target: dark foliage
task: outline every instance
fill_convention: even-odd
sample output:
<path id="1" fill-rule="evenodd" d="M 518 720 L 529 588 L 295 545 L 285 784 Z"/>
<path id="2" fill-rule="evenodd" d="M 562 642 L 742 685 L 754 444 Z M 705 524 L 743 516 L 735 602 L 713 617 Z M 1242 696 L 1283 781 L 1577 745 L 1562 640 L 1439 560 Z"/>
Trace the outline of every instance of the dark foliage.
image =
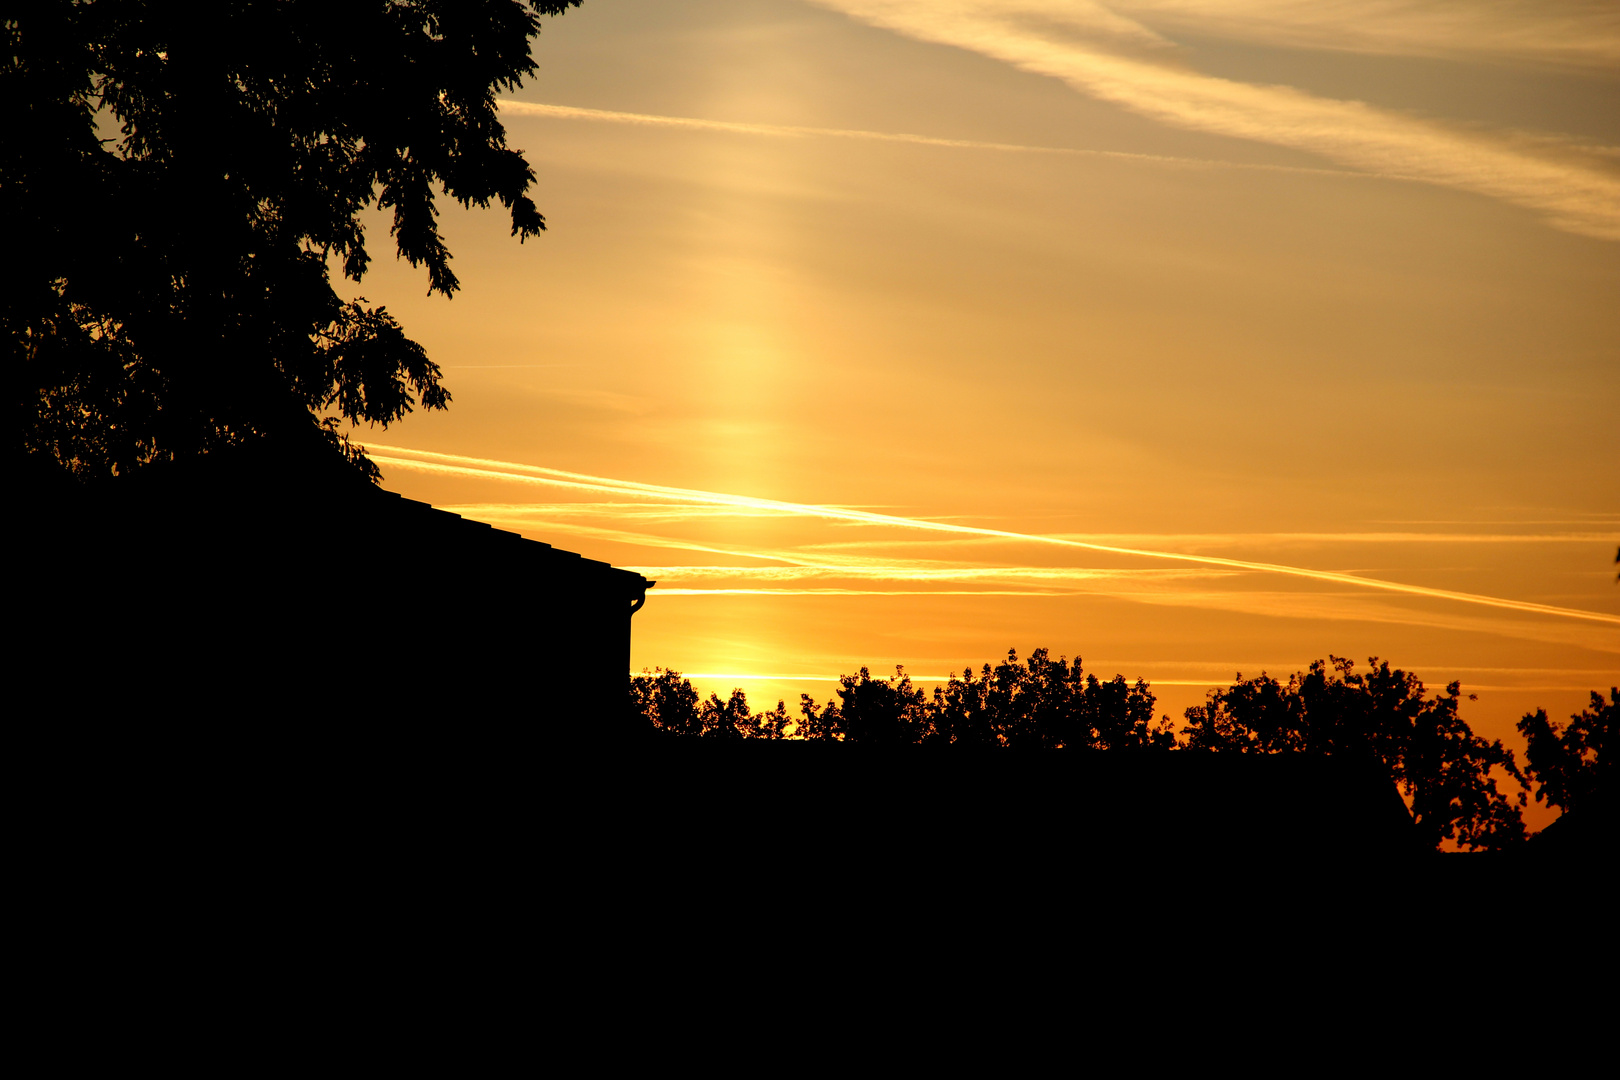
<path id="1" fill-rule="evenodd" d="M 736 688 L 725 702 L 713 693 L 707 701 L 701 701 L 691 683 L 676 672 L 659 669 L 631 678 L 631 708 L 660 734 L 667 737 L 697 737 L 721 739 L 763 738 L 778 739 L 785 736 L 792 723 L 783 703 L 779 701 L 774 711 L 751 713 L 744 693 Z"/>
<path id="2" fill-rule="evenodd" d="M 1526 773 L 1536 784 L 1535 798 L 1568 813 L 1590 805 L 1600 792 L 1609 788 L 1614 768 L 1611 737 L 1613 724 L 1620 711 L 1620 690 L 1611 688 L 1607 702 L 1599 692 L 1591 692 L 1590 708 L 1572 716 L 1566 726 L 1550 722 L 1544 709 L 1523 717 L 1516 727 L 1528 740 Z"/>
<path id="3" fill-rule="evenodd" d="M 1009 650 L 1006 661 L 995 666 L 983 665 L 977 679 L 970 668 L 935 690 L 928 735 L 930 741 L 1025 748 L 1138 749 L 1168 749 L 1176 742 L 1167 717 L 1155 727 L 1153 716 L 1155 698 L 1145 681 L 1128 684 L 1122 675 L 1105 682 L 1083 672 L 1079 657 L 1071 665 L 1063 656 L 1053 660 L 1046 649 L 1037 649 L 1020 665 L 1015 650 Z"/>
<path id="4" fill-rule="evenodd" d="M 874 678 L 867 667 L 841 678 L 836 698 L 820 706 L 808 695 L 801 695 L 799 716 L 791 719 L 779 701 L 775 711 L 750 715 L 745 695 L 738 689 L 723 703 L 716 694 L 701 705 L 689 681 L 662 669 L 632 679 L 633 706 L 660 732 L 674 736 L 796 738 L 891 746 L 918 744 L 982 745 L 1014 748 L 1167 749 L 1176 745 L 1169 718 L 1153 721 L 1154 696 L 1145 681 L 1128 684 L 1121 675 L 1105 682 L 1083 672 L 1079 660 L 1052 659 L 1047 650 L 1037 649 L 1022 665 L 1010 649 L 1007 660 L 993 668 L 986 664 L 978 677 L 969 669 L 934 690 L 931 700 L 899 666 L 891 678 Z"/>
<path id="5" fill-rule="evenodd" d="M 1518 726 L 1530 742 L 1528 768 L 1522 773 L 1512 751 L 1474 734 L 1459 714 L 1463 699 L 1456 681 L 1432 696 L 1416 676 L 1373 658 L 1363 673 L 1348 659 L 1333 656 L 1282 682 L 1264 674 L 1210 692 L 1206 704 L 1187 709 L 1179 740 L 1167 716 L 1154 721 L 1155 697 L 1146 681 L 1128 682 L 1119 674 L 1105 681 L 1040 648 L 1021 663 L 1013 650 L 1002 664 L 966 670 L 925 695 L 899 667 L 889 679 L 874 678 L 866 667 L 841 679 L 835 698 L 822 705 L 802 694 L 798 717 L 790 717 L 780 701 L 773 711 L 751 714 L 743 691 L 701 702 L 690 682 L 671 670 L 646 673 L 632 680 L 633 706 L 663 736 L 830 740 L 874 745 L 939 744 L 1023 749 L 1128 751 L 1181 749 L 1248 754 L 1299 753 L 1363 759 L 1391 778 L 1404 795 L 1424 847 L 1450 842 L 1463 850 L 1514 849 L 1526 839 L 1522 817 L 1529 777 L 1540 784 L 1536 798 L 1569 809 L 1592 799 L 1612 765 L 1603 751 L 1620 699 L 1613 689 L 1608 702 L 1594 692 L 1591 707 L 1563 726 L 1549 724 L 1543 711 L 1527 716 Z M 1518 792 L 1500 790 L 1503 780 L 1519 786 Z"/>
<path id="6" fill-rule="evenodd" d="M 391 211 L 398 254 L 427 271 L 430 291 L 449 296 L 459 287 L 436 223 L 438 190 L 465 206 L 503 204 L 520 241 L 545 228 L 527 192 L 534 174 L 520 152 L 507 147 L 493 97 L 536 69 L 529 50 L 541 14 L 559 14 L 580 0 L 396 0 L 386 3 L 221 0 L 203 5 L 147 0 L 56 0 L 8 10 L 3 85 L 10 110 L 0 162 L 0 200 L 13 270 L 0 308 L 24 453 L 55 462 L 80 479 L 127 474 L 147 464 L 267 439 L 329 459 L 336 450 L 373 478 L 376 470 L 339 432 L 344 422 L 388 425 L 416 407 L 443 409 L 450 400 L 437 368 L 384 309 L 341 300 L 329 283 L 329 264 L 359 282 L 371 259 L 359 217 L 372 204 Z"/>
<path id="7" fill-rule="evenodd" d="M 1499 790 L 1493 769 L 1524 785 L 1512 751 L 1475 735 L 1459 715 L 1459 683 L 1449 683 L 1443 695 L 1429 697 L 1418 677 L 1372 658 L 1368 673 L 1355 672 L 1353 661 L 1331 656 L 1331 665 L 1320 660 L 1282 684 L 1265 674 L 1210 692 L 1207 703 L 1186 710 L 1188 748 L 1221 752 L 1268 753 L 1296 751 L 1367 756 L 1377 759 L 1402 789 L 1425 841 L 1437 846 L 1446 839 L 1466 848 L 1495 850 L 1514 846 L 1526 837 L 1520 810 L 1527 800 L 1521 789 L 1515 802 Z"/>
<path id="8" fill-rule="evenodd" d="M 872 745 L 907 745 L 924 741 L 929 733 L 924 691 L 914 688 L 902 668 L 897 666 L 895 677 L 873 680 L 867 667 L 861 667 L 856 675 L 842 676 L 838 692 L 840 701 L 835 708 L 831 702 L 822 710 L 816 730 L 819 737 Z M 813 701 L 801 701 L 801 711 L 813 710 Z"/>

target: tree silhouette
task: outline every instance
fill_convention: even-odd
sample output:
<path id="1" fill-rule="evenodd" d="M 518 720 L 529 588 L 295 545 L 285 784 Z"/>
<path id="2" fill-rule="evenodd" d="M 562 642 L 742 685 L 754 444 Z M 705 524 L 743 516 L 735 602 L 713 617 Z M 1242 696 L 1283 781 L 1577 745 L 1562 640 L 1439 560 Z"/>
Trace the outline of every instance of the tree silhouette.
<path id="1" fill-rule="evenodd" d="M 1239 675 L 1232 687 L 1210 691 L 1206 704 L 1185 710 L 1187 747 L 1198 750 L 1249 753 L 1305 752 L 1366 757 L 1377 760 L 1404 792 L 1424 842 L 1436 846 L 1448 839 L 1462 847 L 1492 850 L 1512 847 L 1525 838 L 1520 808 L 1527 800 L 1522 789 L 1513 800 L 1499 790 L 1492 770 L 1500 771 L 1523 787 L 1525 781 L 1510 750 L 1474 734 L 1459 714 L 1460 685 L 1452 681 L 1441 695 L 1430 698 L 1418 677 L 1372 658 L 1369 672 L 1358 673 L 1349 659 L 1330 656 L 1331 664 L 1319 660 L 1284 684 L 1264 674 L 1247 680 Z"/>
<path id="2" fill-rule="evenodd" d="M 8 226 L 12 271 L 1 309 L 24 451 L 82 478 L 127 474 L 145 465 L 267 439 L 322 460 L 341 456 L 375 480 L 376 468 L 342 434 L 343 423 L 390 424 L 416 407 L 442 409 L 450 402 L 438 369 L 383 308 L 341 299 L 328 282 L 330 264 L 358 283 L 371 261 L 359 215 L 372 204 L 391 212 L 397 253 L 428 273 L 429 291 L 449 297 L 459 286 L 437 226 L 436 188 L 464 206 L 504 205 L 520 241 L 541 232 L 545 223 L 527 193 L 534 175 L 520 152 L 507 147 L 493 97 L 536 69 L 529 47 L 541 14 L 559 14 L 580 0 L 402 0 L 374 5 L 226 0 L 200 6 L 160 0 L 92 0 L 24 6 L 6 15 L 7 148 L 0 160 L 0 209 Z"/>
<path id="3" fill-rule="evenodd" d="M 665 737 L 695 737 L 728 740 L 756 738 L 779 739 L 785 737 L 793 722 L 780 700 L 774 710 L 752 713 L 743 690 L 735 688 L 725 701 L 715 693 L 703 702 L 690 681 L 674 671 L 660 668 L 631 678 L 630 695 L 632 711 L 643 718 L 656 734 Z"/>
<path id="4" fill-rule="evenodd" d="M 1057 751 L 1129 751 L 1181 749 L 1230 754 L 1304 754 L 1355 759 L 1394 782 L 1406 798 L 1421 843 L 1432 850 L 1447 841 L 1469 850 L 1515 850 L 1526 838 L 1522 815 L 1530 780 L 1539 785 L 1535 798 L 1567 811 L 1596 805 L 1613 769 L 1612 754 L 1605 751 L 1620 704 L 1620 691 L 1592 695 L 1591 707 L 1563 725 L 1550 723 L 1541 709 L 1518 723 L 1529 744 L 1525 771 L 1502 743 L 1475 735 L 1460 714 L 1463 697 L 1456 681 L 1434 696 L 1416 676 L 1372 657 L 1364 673 L 1349 659 L 1332 656 L 1281 682 L 1264 673 L 1209 692 L 1205 704 L 1187 709 L 1179 743 L 1167 717 L 1153 721 L 1155 698 L 1145 680 L 1129 683 L 1119 674 L 1105 681 L 1039 648 L 1021 663 L 1012 649 L 1003 663 L 954 673 L 927 698 L 899 665 L 891 678 L 874 678 L 867 667 L 842 677 L 835 698 L 822 705 L 802 694 L 798 717 L 790 717 L 781 701 L 767 712 L 751 713 L 742 689 L 701 702 L 690 681 L 671 671 L 647 672 L 632 681 L 633 708 L 663 735 L 727 740 L 756 739 L 839 741 L 877 746 L 935 744 Z M 1498 789 L 1503 778 L 1519 785 L 1517 793 Z"/>
<path id="5" fill-rule="evenodd" d="M 983 668 L 983 677 L 976 679 L 972 667 L 965 667 L 960 679 L 953 672 L 947 685 L 934 689 L 930 741 L 947 744 L 981 746 L 1001 746 L 1000 727 L 990 705 L 989 691 L 992 673 L 988 663 Z"/>
<path id="6" fill-rule="evenodd" d="M 929 738 L 937 742 L 1045 749 L 1108 749 L 1171 748 L 1176 742 L 1168 717 L 1156 726 L 1152 717 L 1156 700 L 1147 683 L 1139 680 L 1132 686 L 1120 674 L 1105 682 L 1083 672 L 1081 660 L 1053 659 L 1045 648 L 1035 650 L 1021 665 L 1014 650 L 1009 650 L 1006 661 L 993 668 L 984 664 L 977 679 L 970 667 L 934 691 Z"/>
<path id="7" fill-rule="evenodd" d="M 801 718 L 796 734 L 803 738 L 836 740 L 862 744 L 896 746 L 918 743 L 926 740 L 929 725 L 924 692 L 915 688 L 901 666 L 897 666 L 895 676 L 885 679 L 872 677 L 869 669 L 863 666 L 856 674 L 841 677 L 837 703 L 830 701 L 820 710 L 808 695 L 801 695 Z"/>
<path id="8" fill-rule="evenodd" d="M 1610 741 L 1615 720 L 1620 714 L 1620 690 L 1611 687 L 1608 702 L 1597 692 L 1591 692 L 1589 708 L 1571 716 L 1567 725 L 1550 722 L 1544 709 L 1523 716 L 1516 728 L 1527 739 L 1526 774 L 1536 784 L 1535 799 L 1568 813 L 1579 810 L 1593 803 L 1600 792 L 1610 788 L 1614 766 Z"/>
<path id="9" fill-rule="evenodd" d="M 632 680 L 632 707 L 657 731 L 670 736 L 825 740 L 874 745 L 938 744 L 1057 749 L 1168 749 L 1177 745 L 1168 717 L 1153 723 L 1154 696 L 1144 680 L 1131 685 L 1120 675 L 1106 682 L 1083 673 L 1079 660 L 1052 659 L 1047 649 L 1036 649 L 1023 664 L 1010 649 L 1006 661 L 993 668 L 986 664 L 978 678 L 970 668 L 934 690 L 931 701 L 899 665 L 891 678 L 874 678 L 867 667 L 842 677 L 835 698 L 820 706 L 809 694 L 801 695 L 798 717 L 790 717 L 781 701 L 774 710 L 751 714 L 744 692 L 736 688 L 725 701 L 714 693 L 703 703 L 689 682 L 670 670 L 646 672 Z"/>
<path id="10" fill-rule="evenodd" d="M 670 736 L 696 737 L 703 733 L 702 715 L 698 695 L 691 683 L 677 672 L 661 668 L 651 672 L 645 672 L 631 679 L 630 693 L 633 710 L 647 721 L 656 732 Z"/>

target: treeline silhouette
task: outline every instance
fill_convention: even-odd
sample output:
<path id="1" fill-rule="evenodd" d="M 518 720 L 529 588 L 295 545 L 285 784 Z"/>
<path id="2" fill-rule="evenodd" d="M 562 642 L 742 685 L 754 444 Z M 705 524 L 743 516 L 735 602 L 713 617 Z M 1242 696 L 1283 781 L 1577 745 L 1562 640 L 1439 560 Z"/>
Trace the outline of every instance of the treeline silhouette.
<path id="1" fill-rule="evenodd" d="M 727 701 L 712 693 L 705 702 L 678 672 L 661 669 L 632 679 L 632 695 L 636 709 L 656 732 L 669 736 L 733 739 L 822 739 L 881 745 L 947 744 L 1056 749 L 1170 749 L 1178 744 L 1168 716 L 1154 724 L 1155 697 L 1144 680 L 1129 685 L 1121 675 L 1106 682 L 1083 672 L 1080 659 L 1052 658 L 1047 649 L 1037 649 L 1021 664 L 1011 649 L 1006 661 L 993 667 L 986 663 L 977 677 L 970 668 L 927 694 L 898 665 L 892 678 L 874 678 L 867 667 L 841 678 L 837 698 L 820 705 L 809 695 L 801 694 L 798 712 L 790 714 L 781 700 L 772 711 L 751 712 L 743 691 L 735 688 Z"/>
<path id="2" fill-rule="evenodd" d="M 1085 674 L 1081 664 L 1038 648 L 1023 661 L 1010 649 L 1004 662 L 954 674 L 930 693 L 916 687 L 900 665 L 891 678 L 873 677 L 867 667 L 842 677 L 834 697 L 822 703 L 803 693 L 795 712 L 779 700 L 773 709 L 753 712 L 742 689 L 702 699 L 687 678 L 663 668 L 632 678 L 632 708 L 658 738 L 828 740 L 870 745 L 937 745 L 999 747 L 1011 750 L 1194 751 L 1252 754 L 1303 753 L 1372 759 L 1389 775 L 1404 796 L 1424 845 L 1438 847 L 1444 840 L 1471 850 L 1511 850 L 1528 837 L 1521 815 L 1533 786 L 1537 802 L 1594 816 L 1614 763 L 1605 748 L 1620 702 L 1620 692 L 1592 693 L 1590 707 L 1563 724 L 1550 721 L 1541 709 L 1517 724 L 1528 743 L 1524 766 L 1500 741 L 1476 736 L 1462 716 L 1459 682 L 1432 695 L 1417 676 L 1372 657 L 1367 671 L 1357 671 L 1353 661 L 1332 655 L 1281 681 L 1264 673 L 1209 691 L 1205 703 L 1186 709 L 1179 730 L 1167 715 L 1154 719 L 1156 699 L 1147 681 Z"/>

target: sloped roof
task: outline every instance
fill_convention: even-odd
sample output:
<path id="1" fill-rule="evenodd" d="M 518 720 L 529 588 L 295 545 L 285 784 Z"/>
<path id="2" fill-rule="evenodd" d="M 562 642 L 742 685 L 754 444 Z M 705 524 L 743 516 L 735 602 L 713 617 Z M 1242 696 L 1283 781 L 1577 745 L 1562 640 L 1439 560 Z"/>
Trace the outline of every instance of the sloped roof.
<path id="1" fill-rule="evenodd" d="M 126 480 L 88 489 L 67 483 L 40 485 L 23 493 L 24 517 L 37 525 L 30 537 L 47 563 L 72 557 L 104 565 L 111 557 L 132 571 L 164 562 L 186 574 L 201 560 L 295 571 L 302 562 L 310 574 L 329 574 L 332 581 L 386 572 L 414 576 L 419 584 L 446 567 L 497 583 L 501 577 L 532 583 L 538 576 L 559 587 L 609 592 L 637 600 L 655 583 L 638 574 L 384 490 L 327 461 L 316 467 L 293 468 L 267 455 L 220 453 L 190 462 L 152 467 Z"/>
<path id="2" fill-rule="evenodd" d="M 531 570 L 542 568 L 544 573 L 570 579 L 589 581 L 598 588 L 609 588 L 637 597 L 656 583 L 634 572 L 501 529 L 382 489 L 374 489 L 378 506 L 372 512 L 385 519 L 395 519 L 398 528 L 407 528 L 459 548 L 472 549 L 481 557 L 520 561 Z"/>

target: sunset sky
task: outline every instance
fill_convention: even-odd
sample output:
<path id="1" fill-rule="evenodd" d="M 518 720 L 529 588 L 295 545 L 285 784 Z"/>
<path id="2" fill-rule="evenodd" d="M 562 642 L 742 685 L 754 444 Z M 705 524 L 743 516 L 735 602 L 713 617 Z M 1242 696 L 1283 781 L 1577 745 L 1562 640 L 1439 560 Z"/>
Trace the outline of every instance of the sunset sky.
<path id="1" fill-rule="evenodd" d="M 1620 676 L 1620 86 L 1620 10 L 1612 1 L 1056 0 L 593 0 L 546 25 L 535 49 L 541 72 L 502 104 L 509 142 L 533 163 L 547 234 L 519 246 L 500 213 L 445 208 L 442 221 L 464 289 L 453 301 L 427 296 L 425 273 L 383 258 L 354 293 L 386 305 L 444 368 L 452 409 L 364 434 L 392 490 L 657 579 L 634 625 L 633 666 L 681 669 L 706 691 L 745 687 L 754 705 L 834 693 L 837 676 L 863 665 L 930 678 L 1043 645 L 1100 674 L 1148 678 L 1172 717 L 1236 673 L 1285 675 L 1329 654 L 1384 657 L 1438 686 L 1461 679 L 1475 730 L 1510 741 L 1516 716 L 1538 704 L 1563 717 Z"/>

